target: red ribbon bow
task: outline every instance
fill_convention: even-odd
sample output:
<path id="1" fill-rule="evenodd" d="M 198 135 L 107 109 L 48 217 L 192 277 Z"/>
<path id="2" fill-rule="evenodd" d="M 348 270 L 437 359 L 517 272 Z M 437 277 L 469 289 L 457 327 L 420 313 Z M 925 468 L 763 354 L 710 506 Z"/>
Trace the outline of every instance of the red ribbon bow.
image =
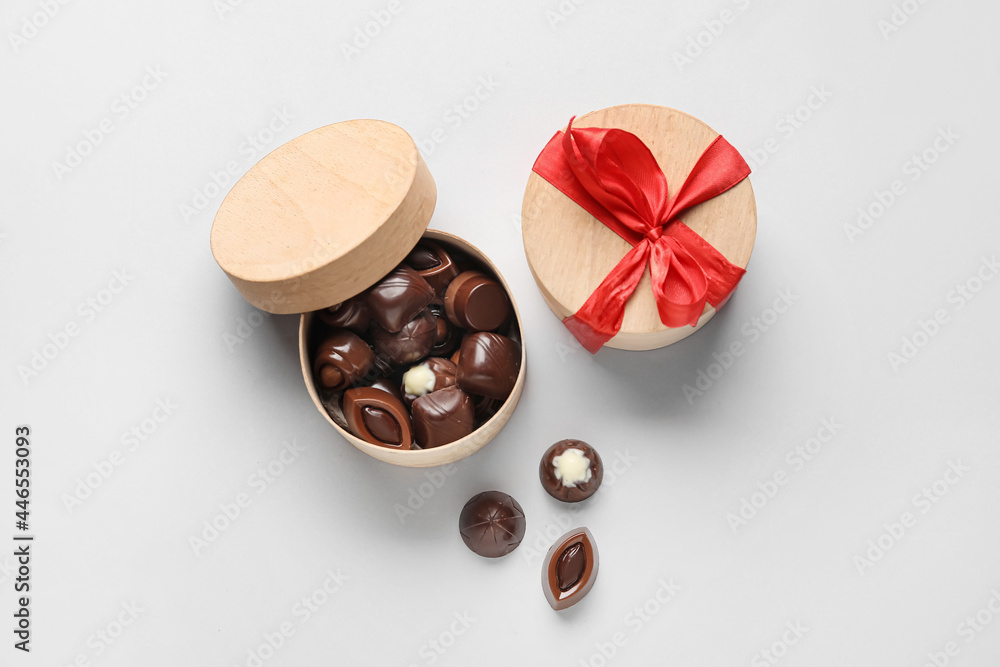
<path id="1" fill-rule="evenodd" d="M 676 218 L 680 213 L 729 190 L 748 176 L 751 170 L 740 154 L 720 135 L 703 152 L 683 184 L 671 198 L 666 179 L 649 148 L 634 134 L 619 129 L 573 128 L 573 117 L 566 131 L 557 133 L 545 147 L 533 166 L 533 170 L 633 246 L 576 313 L 562 321 L 588 352 L 595 353 L 621 329 L 626 304 L 649 263 L 655 300 L 661 321 L 668 327 L 695 326 L 707 302 L 718 308 L 726 301 L 746 271 L 730 262 L 698 234 Z"/>

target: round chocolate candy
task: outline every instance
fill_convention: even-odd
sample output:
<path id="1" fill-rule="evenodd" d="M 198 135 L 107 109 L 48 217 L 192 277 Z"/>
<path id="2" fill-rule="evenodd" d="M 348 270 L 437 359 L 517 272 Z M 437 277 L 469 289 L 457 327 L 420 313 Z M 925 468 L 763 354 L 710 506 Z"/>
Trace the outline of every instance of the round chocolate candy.
<path id="1" fill-rule="evenodd" d="M 435 295 L 434 289 L 414 269 L 402 263 L 367 291 L 367 302 L 372 318 L 387 332 L 398 332 L 432 301 Z"/>
<path id="2" fill-rule="evenodd" d="M 430 357 L 419 364 L 410 368 L 403 376 L 401 387 L 405 401 L 409 404 L 421 396 L 456 384 L 457 367 L 451 360 L 435 357 Z"/>
<path id="3" fill-rule="evenodd" d="M 444 301 L 446 312 L 450 321 L 457 326 L 474 331 L 492 331 L 501 326 L 507 319 L 511 311 L 511 303 L 504 288 L 499 282 L 479 271 L 466 271 L 451 281 L 445 294 Z"/>
<path id="4" fill-rule="evenodd" d="M 459 519 L 459 529 L 463 540 L 470 550 L 483 557 L 496 558 L 506 555 L 515 549 L 521 542 L 525 533 L 526 524 L 523 510 L 517 501 L 507 494 L 497 491 L 486 491 L 471 498 L 464 506 Z"/>
<path id="5" fill-rule="evenodd" d="M 375 364 L 375 354 L 366 342 L 354 333 L 346 329 L 337 329 L 330 333 L 319 345 L 314 361 L 314 373 L 317 384 L 323 388 L 334 391 L 339 391 L 358 383 L 372 370 Z"/>
<path id="6" fill-rule="evenodd" d="M 458 372 L 457 376 L 458 386 L 471 393 L 486 397 L 504 400 L 508 397 L 516 383 L 520 367 L 521 351 L 519 344 L 507 337 L 500 334 L 485 332 L 477 332 L 466 336 L 462 342 L 457 359 Z"/>
<path id="7" fill-rule="evenodd" d="M 372 335 L 373 342 L 377 352 L 396 364 L 410 364 L 426 356 L 433 346 L 437 330 L 436 320 L 428 309 L 423 309 L 413 319 L 405 324 L 397 332 L 391 332 L 380 326 L 376 326 Z"/>
<path id="8" fill-rule="evenodd" d="M 369 443 L 390 448 L 409 450 L 413 448 L 413 436 L 410 418 L 403 404 L 388 392 L 374 387 L 360 387 L 347 390 L 343 395 L 342 408 L 349 428 L 356 436 Z"/>
<path id="9" fill-rule="evenodd" d="M 346 301 L 317 312 L 318 317 L 328 326 L 338 328 L 346 328 L 360 334 L 364 333 L 369 325 L 371 318 L 366 300 L 361 297 L 353 297 Z"/>
<path id="10" fill-rule="evenodd" d="M 414 400 L 411 408 L 413 429 L 416 441 L 421 448 L 428 449 L 451 443 L 472 433 L 475 427 L 475 407 L 469 395 L 454 385 L 428 393 Z"/>
<path id="11" fill-rule="evenodd" d="M 554 444 L 543 454 L 539 468 L 539 476 L 542 486 L 552 497 L 565 502 L 578 502 L 588 498 L 596 492 L 603 479 L 603 465 L 600 457 L 594 448 L 585 442 L 578 440 L 566 439 Z"/>

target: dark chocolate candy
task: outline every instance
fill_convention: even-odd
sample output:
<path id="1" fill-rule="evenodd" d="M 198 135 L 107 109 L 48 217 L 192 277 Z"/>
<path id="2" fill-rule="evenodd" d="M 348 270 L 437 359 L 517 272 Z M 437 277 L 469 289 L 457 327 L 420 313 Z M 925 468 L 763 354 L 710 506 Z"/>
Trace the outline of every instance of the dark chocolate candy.
<path id="1" fill-rule="evenodd" d="M 408 405 L 421 396 L 456 384 L 457 366 L 450 360 L 437 357 L 430 357 L 415 366 L 411 367 L 403 376 L 401 389 L 405 401 Z"/>
<path id="2" fill-rule="evenodd" d="M 434 343 L 430 352 L 430 356 L 441 357 L 445 357 L 452 353 L 459 345 L 461 338 L 461 331 L 449 322 L 443 310 L 438 306 L 431 306 L 430 310 L 435 318 L 437 326 Z"/>
<path id="3" fill-rule="evenodd" d="M 408 450 L 413 448 L 413 434 L 410 418 L 403 403 L 387 392 L 374 387 L 361 387 L 347 390 L 343 395 L 342 408 L 350 431 L 366 442 L 390 448 Z"/>
<path id="4" fill-rule="evenodd" d="M 381 377 L 372 382 L 371 387 L 377 389 L 379 389 L 388 393 L 401 402 L 403 398 L 398 385 L 391 377 Z"/>
<path id="5" fill-rule="evenodd" d="M 579 502 L 593 495 L 599 487 L 603 479 L 603 465 L 600 457 L 595 449 L 584 441 L 568 439 L 557 442 L 549 447 L 542 456 L 539 468 L 539 476 L 542 486 L 552 497 L 565 502 Z"/>
<path id="6" fill-rule="evenodd" d="M 434 289 L 411 267 L 401 264 L 367 291 L 367 302 L 373 319 L 385 330 L 393 333 L 398 332 L 432 301 L 435 295 Z"/>
<path id="7" fill-rule="evenodd" d="M 439 244 L 430 240 L 422 239 L 406 258 L 404 262 L 416 270 L 431 286 L 435 291 L 435 300 L 439 302 L 443 299 L 448 286 L 459 273 L 459 269 L 448 252 Z"/>
<path id="8" fill-rule="evenodd" d="M 354 333 L 346 329 L 338 329 L 333 331 L 320 343 L 313 364 L 315 380 L 320 387 L 334 391 L 339 391 L 359 382 L 372 370 L 375 363 L 375 354 L 366 342 Z"/>
<path id="9" fill-rule="evenodd" d="M 365 298 L 357 296 L 334 306 L 318 311 L 317 314 L 322 321 L 329 326 L 337 328 L 346 328 L 360 334 L 364 333 L 368 327 L 371 320 L 370 312 Z"/>
<path id="10" fill-rule="evenodd" d="M 446 312 L 450 321 L 457 326 L 474 331 L 492 331 L 501 326 L 507 319 L 511 311 L 511 303 L 503 286 L 496 280 L 479 271 L 466 271 L 451 281 L 445 294 L 444 301 Z"/>
<path id="11" fill-rule="evenodd" d="M 403 325 L 399 331 L 393 333 L 388 331 L 380 326 L 375 326 L 372 337 L 376 351 L 390 361 L 397 364 L 410 364 L 426 356 L 433 346 L 437 330 L 436 321 L 430 311 L 425 309 L 421 311 L 410 321 Z"/>
<path id="12" fill-rule="evenodd" d="M 589 593 L 596 580 L 599 562 L 597 549 L 592 535 L 586 527 L 571 530 L 558 539 L 548 551 L 543 562 L 542 573 L 542 586 L 546 599 L 552 608 L 558 611 L 574 605 Z"/>
<path id="13" fill-rule="evenodd" d="M 472 433 L 475 426 L 475 408 L 470 396 L 457 387 L 453 386 L 434 391 L 417 398 L 412 405 L 412 423 L 416 441 L 421 448 L 428 449 L 451 443 Z"/>
<path id="14" fill-rule="evenodd" d="M 462 342 L 457 363 L 458 367 L 458 386 L 471 393 L 490 398 L 505 399 L 509 396 L 517 380 L 520 367 L 521 350 L 519 344 L 507 337 L 500 334 L 484 332 L 477 332 L 466 336 Z"/>
<path id="15" fill-rule="evenodd" d="M 464 506 L 459 519 L 460 534 L 468 548 L 479 555 L 489 558 L 498 558 L 511 552 L 520 544 L 525 532 L 526 525 L 524 513 L 517 501 L 507 494 L 497 491 L 486 491 L 471 498 Z"/>

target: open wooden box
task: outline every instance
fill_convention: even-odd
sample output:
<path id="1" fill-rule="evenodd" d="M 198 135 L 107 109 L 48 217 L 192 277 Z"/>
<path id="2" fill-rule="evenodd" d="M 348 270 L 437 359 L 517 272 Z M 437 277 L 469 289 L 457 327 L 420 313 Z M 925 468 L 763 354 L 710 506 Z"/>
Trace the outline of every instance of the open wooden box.
<path id="1" fill-rule="evenodd" d="M 377 459 L 401 466 L 424 467 L 448 464 L 470 455 L 490 442 L 510 419 L 522 392 L 527 367 L 520 314 L 506 282 L 489 259 L 477 248 L 455 235 L 427 229 L 437 199 L 434 182 L 410 135 L 396 125 L 376 120 L 357 120 L 327 125 L 298 137 L 269 153 L 236 183 L 223 202 L 213 224 L 211 239 L 213 255 L 237 288 L 252 305 L 275 314 L 300 314 L 299 351 L 304 380 L 314 403 L 329 423 L 351 444 Z M 494 415 L 468 436 L 433 449 L 398 450 L 369 443 L 350 433 L 326 408 L 313 378 L 309 342 L 313 312 L 339 303 L 366 290 L 399 264 L 423 237 L 444 242 L 460 249 L 492 272 L 508 293 L 521 346 L 521 366 L 513 391 Z"/>

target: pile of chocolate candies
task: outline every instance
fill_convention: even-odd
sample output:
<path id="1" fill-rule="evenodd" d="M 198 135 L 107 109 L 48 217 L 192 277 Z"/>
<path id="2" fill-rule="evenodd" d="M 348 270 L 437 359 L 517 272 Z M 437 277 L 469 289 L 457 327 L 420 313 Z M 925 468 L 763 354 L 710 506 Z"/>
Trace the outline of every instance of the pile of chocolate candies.
<path id="1" fill-rule="evenodd" d="M 424 238 L 398 266 L 373 286 L 347 301 L 317 312 L 309 338 L 315 383 L 330 417 L 359 438 L 374 445 L 403 450 L 436 448 L 467 436 L 492 417 L 514 389 L 521 363 L 520 334 L 508 294 L 494 273 L 455 247 Z"/>

